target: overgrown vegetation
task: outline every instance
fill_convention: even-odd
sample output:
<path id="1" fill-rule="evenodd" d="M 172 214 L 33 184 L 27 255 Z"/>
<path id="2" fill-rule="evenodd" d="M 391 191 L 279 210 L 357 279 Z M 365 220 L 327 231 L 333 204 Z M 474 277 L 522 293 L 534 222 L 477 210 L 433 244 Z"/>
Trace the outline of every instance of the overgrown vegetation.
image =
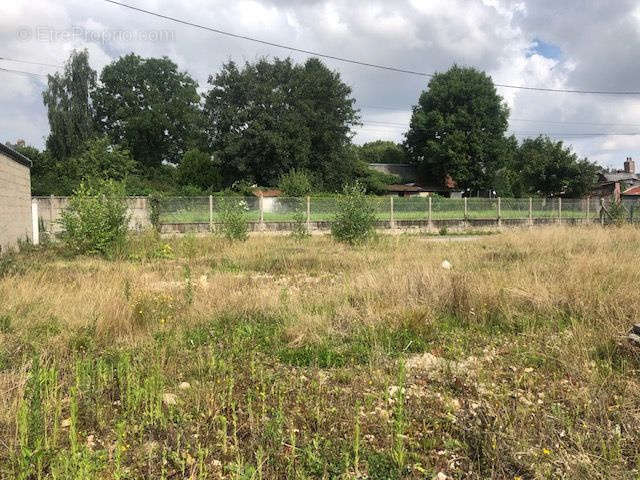
<path id="1" fill-rule="evenodd" d="M 245 200 L 240 197 L 236 198 L 232 197 L 220 197 L 217 199 L 219 210 L 219 219 L 220 223 L 219 228 L 221 234 L 226 238 L 230 240 L 234 240 L 245 241 L 248 237 L 248 232 L 249 228 L 247 215 L 248 207 Z"/>
<path id="2" fill-rule="evenodd" d="M 362 243 L 373 235 L 376 221 L 375 210 L 367 196 L 365 190 L 358 182 L 354 184 L 345 186 L 342 194 L 337 197 L 336 202 L 336 213 L 331 226 L 331 232 L 334 238 L 341 242 L 353 245 Z"/>
<path id="3" fill-rule="evenodd" d="M 63 228 L 61 238 L 71 252 L 81 254 L 99 254 L 106 255 L 113 252 L 115 248 L 122 246 L 127 234 L 128 220 L 127 207 L 123 185 L 110 180 L 95 180 L 80 185 L 69 201 L 68 208 L 62 212 L 60 221 Z"/>
<path id="4" fill-rule="evenodd" d="M 354 249 L 320 236 L 302 244 L 286 237 L 257 237 L 240 244 L 216 236 L 162 239 L 150 234 L 131 238 L 118 261 L 86 256 L 63 260 L 52 249 L 30 249 L 13 257 L 15 265 L 0 281 L 0 478 L 190 478 L 207 479 L 310 478 L 431 479 L 441 472 L 451 478 L 488 479 L 635 479 L 639 473 L 640 354 L 622 338 L 640 313 L 635 267 L 640 237 L 635 227 L 552 228 L 504 233 L 461 243 L 445 243 L 418 236 L 394 236 Z M 451 263 L 450 271 L 441 267 L 444 258 Z"/>

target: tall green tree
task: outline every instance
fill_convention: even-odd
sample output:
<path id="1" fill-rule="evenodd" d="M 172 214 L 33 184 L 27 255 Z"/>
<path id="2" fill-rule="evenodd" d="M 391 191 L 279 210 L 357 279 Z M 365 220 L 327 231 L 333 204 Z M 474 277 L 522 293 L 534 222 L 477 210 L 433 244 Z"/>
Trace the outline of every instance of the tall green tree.
<path id="1" fill-rule="evenodd" d="M 565 195 L 569 197 L 581 197 L 587 194 L 595 184 L 599 166 L 585 159 L 581 159 L 574 153 L 570 147 L 565 147 L 562 141 L 554 141 L 547 136 L 540 136 L 534 139 L 525 139 L 518 149 L 512 170 L 519 176 L 519 181 L 522 185 L 523 194 L 547 196 Z"/>
<path id="2" fill-rule="evenodd" d="M 318 59 L 310 59 L 302 65 L 294 65 L 290 59 L 269 61 L 263 59 L 255 63 L 246 63 L 242 68 L 231 62 L 224 65 L 222 71 L 208 80 L 211 88 L 206 96 L 205 109 L 209 147 L 219 154 L 223 170 L 224 184 L 229 185 L 239 178 L 262 185 L 275 185 L 281 176 L 293 169 L 309 171 L 317 183 L 316 188 L 339 189 L 345 179 L 351 178 L 355 165 L 349 151 L 351 127 L 358 122 L 350 87 L 342 82 L 339 74 L 330 70 Z"/>
<path id="3" fill-rule="evenodd" d="M 201 124 L 200 97 L 197 91 L 197 83 L 187 73 L 179 71 L 177 65 L 168 58 L 143 58 L 134 54 L 129 54 L 104 67 L 100 77 L 100 84 L 95 93 L 94 100 L 99 128 L 115 142 L 126 147 L 140 166 L 144 173 L 148 173 L 145 169 L 158 167 L 164 162 L 177 164 L 188 149 L 198 144 Z"/>
<path id="4" fill-rule="evenodd" d="M 79 51 L 74 50 L 65 65 L 64 72 L 48 76 L 48 84 L 43 94 L 43 100 L 46 107 L 50 128 L 50 133 L 46 141 L 47 149 L 54 160 L 62 161 L 79 152 L 87 140 L 95 136 L 94 111 L 90 95 L 95 91 L 97 74 L 89 65 L 87 50 Z"/>
<path id="5" fill-rule="evenodd" d="M 508 153 L 508 144 L 505 138 L 508 122 L 509 110 L 497 92 L 491 78 L 483 72 L 455 65 L 446 72 L 434 75 L 414 108 L 409 130 L 406 135 L 405 147 L 412 162 L 419 166 L 425 176 L 444 183 L 446 176 L 451 176 L 462 189 L 485 190 L 492 188 L 496 173 L 505 164 Z"/>

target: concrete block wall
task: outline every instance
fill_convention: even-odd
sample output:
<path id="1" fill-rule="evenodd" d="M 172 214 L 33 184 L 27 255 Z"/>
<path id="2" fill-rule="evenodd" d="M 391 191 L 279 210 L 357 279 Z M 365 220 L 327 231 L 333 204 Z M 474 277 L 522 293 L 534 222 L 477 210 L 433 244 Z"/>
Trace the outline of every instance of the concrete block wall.
<path id="1" fill-rule="evenodd" d="M 30 175 L 30 169 L 1 152 L 0 153 L 0 254 L 17 246 L 19 240 L 32 240 L 31 192 Z"/>
<path id="2" fill-rule="evenodd" d="M 55 234 L 60 233 L 62 229 L 60 223 L 62 212 L 67 208 L 69 201 L 69 197 L 49 196 L 33 197 L 38 205 L 40 224 L 44 229 L 47 234 Z M 139 231 L 143 230 L 151 226 L 149 215 L 148 202 L 146 197 L 127 197 L 130 218 L 129 227 L 130 230 Z"/>

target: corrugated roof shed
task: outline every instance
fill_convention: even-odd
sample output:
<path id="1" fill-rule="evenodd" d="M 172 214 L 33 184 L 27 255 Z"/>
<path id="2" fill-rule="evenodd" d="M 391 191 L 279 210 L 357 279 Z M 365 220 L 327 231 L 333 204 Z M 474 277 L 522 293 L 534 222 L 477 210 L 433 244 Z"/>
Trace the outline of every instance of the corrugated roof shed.
<path id="1" fill-rule="evenodd" d="M 398 176 L 403 183 L 416 182 L 417 178 L 417 171 L 415 166 L 410 164 L 394 164 L 374 163 L 370 163 L 369 167 L 381 173 Z"/>

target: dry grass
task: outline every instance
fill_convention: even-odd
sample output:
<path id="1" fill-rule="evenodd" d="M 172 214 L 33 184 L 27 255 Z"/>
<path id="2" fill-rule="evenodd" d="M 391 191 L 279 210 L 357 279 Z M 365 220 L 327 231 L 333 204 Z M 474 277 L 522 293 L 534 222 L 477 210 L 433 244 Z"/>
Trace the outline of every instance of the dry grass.
<path id="1" fill-rule="evenodd" d="M 562 228 L 513 231 L 468 242 L 437 243 L 418 236 L 387 237 L 360 248 L 344 247 L 324 237 L 301 242 L 279 237 L 252 237 L 247 243 L 231 244 L 217 238 L 158 239 L 150 235 L 134 239 L 122 259 L 65 258 L 52 249 L 19 255 L 15 268 L 0 279 L 0 369 L 0 478 L 32 472 L 24 477 L 95 478 L 429 478 L 441 471 L 455 478 L 638 478 L 640 405 L 638 354 L 623 337 L 640 312 L 639 231 L 630 229 Z M 165 392 L 179 396 L 177 406 L 161 404 Z M 454 266 L 450 271 L 440 267 L 445 258 Z M 182 380 L 190 383 L 188 391 L 177 388 Z M 72 428 L 59 426 L 69 418 Z"/>

